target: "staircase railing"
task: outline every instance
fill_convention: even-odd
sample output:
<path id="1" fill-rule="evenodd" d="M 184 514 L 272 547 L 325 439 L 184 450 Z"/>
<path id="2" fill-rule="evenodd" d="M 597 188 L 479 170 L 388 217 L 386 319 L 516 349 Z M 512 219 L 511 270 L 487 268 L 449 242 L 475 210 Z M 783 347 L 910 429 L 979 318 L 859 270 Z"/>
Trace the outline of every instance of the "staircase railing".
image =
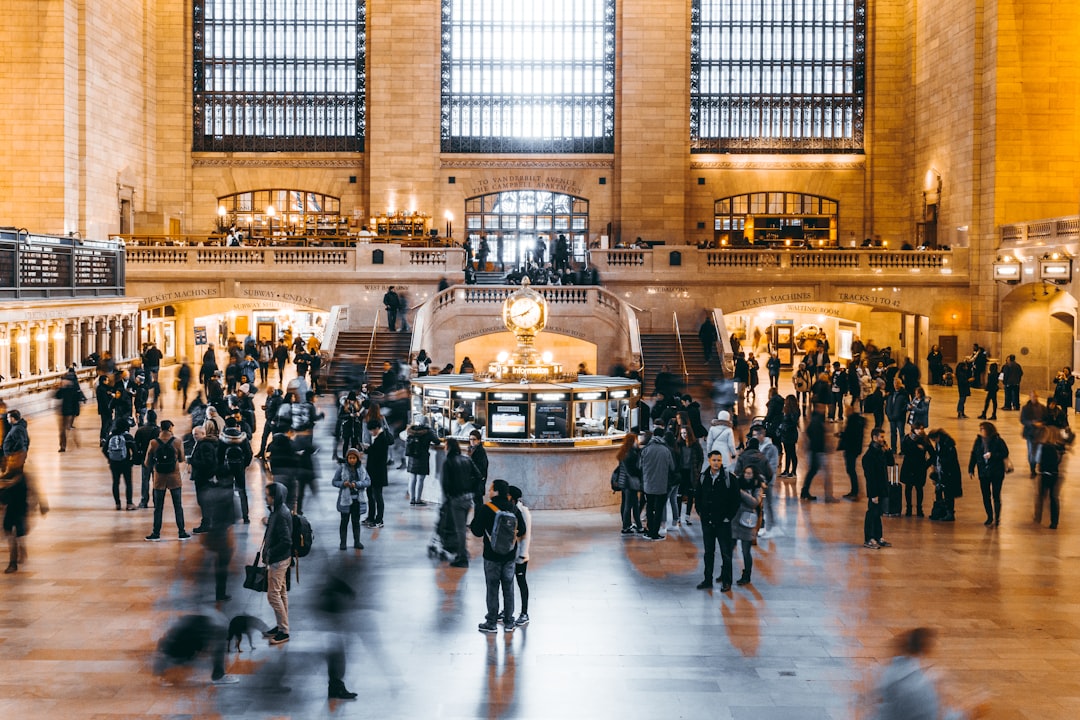
<path id="1" fill-rule="evenodd" d="M 379 326 L 379 318 L 381 311 L 377 309 L 375 315 L 371 336 L 368 346 L 367 354 L 365 360 L 364 368 L 370 375 L 371 371 L 370 364 L 376 338 L 376 334 Z"/>
<path id="2" fill-rule="evenodd" d="M 342 326 L 348 327 L 349 305 L 335 305 L 331 309 L 324 333 L 320 349 L 327 359 L 324 371 L 328 377 L 332 374 L 337 342 Z"/>
<path id="3" fill-rule="evenodd" d="M 673 313 L 673 325 L 682 373 L 685 385 L 689 385 L 689 373 L 686 363 L 677 314 L 674 310 Z"/>

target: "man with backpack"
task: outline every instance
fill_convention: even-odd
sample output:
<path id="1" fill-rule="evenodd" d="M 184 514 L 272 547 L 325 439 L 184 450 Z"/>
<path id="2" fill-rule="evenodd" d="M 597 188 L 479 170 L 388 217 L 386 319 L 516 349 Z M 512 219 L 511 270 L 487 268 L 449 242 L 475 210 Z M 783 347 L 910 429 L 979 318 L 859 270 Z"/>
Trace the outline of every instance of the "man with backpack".
<path id="1" fill-rule="evenodd" d="M 144 538 L 148 541 L 160 541 L 160 537 L 165 491 L 169 491 L 171 495 L 179 539 L 186 540 L 192 536 L 185 531 L 185 523 L 181 497 L 181 484 L 180 465 L 185 459 L 182 442 L 171 433 L 174 425 L 170 420 L 165 420 L 161 422 L 159 437 L 151 441 L 147 450 L 144 467 L 149 466 L 153 472 L 154 522 L 152 533 Z"/>
<path id="2" fill-rule="evenodd" d="M 226 487 L 233 486 L 238 491 L 243 524 L 250 524 L 248 499 L 246 485 L 246 470 L 253 456 L 248 436 L 240 427 L 235 417 L 228 417 L 226 421 L 226 426 L 220 436 L 217 452 L 219 483 Z"/>
<path id="3" fill-rule="evenodd" d="M 268 602 L 275 614 L 276 626 L 263 634 L 270 637 L 270 645 L 278 645 L 289 641 L 287 578 L 292 562 L 293 548 L 293 517 L 286 503 L 287 488 L 280 483 L 275 482 L 266 486 L 265 499 L 269 512 L 267 525 L 261 548 L 261 556 L 268 569 Z"/>
<path id="4" fill-rule="evenodd" d="M 489 502 L 477 508 L 470 529 L 475 536 L 483 537 L 487 613 L 484 622 L 477 627 L 480 632 L 496 633 L 499 614 L 499 593 L 501 588 L 502 594 L 504 632 L 512 632 L 516 627 L 514 585 L 518 540 L 526 535 L 527 527 L 522 513 L 514 504 L 509 493 L 509 485 L 504 479 L 496 479 L 492 484 L 492 494 Z"/>

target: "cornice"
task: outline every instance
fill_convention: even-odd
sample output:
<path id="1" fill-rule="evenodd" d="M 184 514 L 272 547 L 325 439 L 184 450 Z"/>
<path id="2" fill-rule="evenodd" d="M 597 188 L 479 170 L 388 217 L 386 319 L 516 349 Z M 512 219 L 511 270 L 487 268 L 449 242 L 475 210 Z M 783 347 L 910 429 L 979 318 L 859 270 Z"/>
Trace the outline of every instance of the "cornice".
<path id="1" fill-rule="evenodd" d="M 237 158 L 217 157 L 205 158 L 193 157 L 192 162 L 192 167 L 232 167 L 255 168 L 341 168 L 360 169 L 365 165 L 362 157 L 352 158 L 290 158 L 286 157 L 248 158 Z"/>
<path id="2" fill-rule="evenodd" d="M 442 159 L 440 166 L 444 169 L 512 169 L 516 168 L 527 169 L 601 169 L 606 170 L 614 168 L 614 159 L 592 160 L 509 159 Z"/>

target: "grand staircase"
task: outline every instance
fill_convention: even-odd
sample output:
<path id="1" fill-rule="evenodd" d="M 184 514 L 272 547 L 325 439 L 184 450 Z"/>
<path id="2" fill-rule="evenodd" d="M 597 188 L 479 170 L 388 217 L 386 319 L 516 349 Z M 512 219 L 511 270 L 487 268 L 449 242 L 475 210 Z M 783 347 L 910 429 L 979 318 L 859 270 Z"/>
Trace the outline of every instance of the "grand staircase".
<path id="1" fill-rule="evenodd" d="M 655 378 L 665 365 L 677 376 L 683 377 L 683 368 L 679 353 L 677 336 L 673 332 L 660 334 L 642 334 L 640 338 L 645 372 L 644 394 L 647 399 L 655 390 Z M 686 366 L 686 392 L 692 395 L 696 401 L 708 398 L 708 391 L 704 388 L 721 376 L 721 366 L 714 353 L 709 363 L 704 363 L 701 345 L 696 333 L 690 334 L 683 333 L 681 337 Z"/>
<path id="2" fill-rule="evenodd" d="M 343 331 L 338 334 L 335 350 L 331 362 L 327 382 L 329 390 L 349 390 L 356 381 L 350 382 L 349 377 L 355 378 L 363 369 L 368 357 L 368 350 L 372 335 L 372 328 L 366 328 L 357 330 Z M 409 350 L 411 339 L 411 333 L 391 332 L 385 328 L 379 328 L 375 335 L 374 345 L 371 350 L 370 363 L 366 368 L 368 378 L 372 385 L 378 385 L 381 381 L 384 362 L 396 360 L 405 361 L 409 360 Z"/>

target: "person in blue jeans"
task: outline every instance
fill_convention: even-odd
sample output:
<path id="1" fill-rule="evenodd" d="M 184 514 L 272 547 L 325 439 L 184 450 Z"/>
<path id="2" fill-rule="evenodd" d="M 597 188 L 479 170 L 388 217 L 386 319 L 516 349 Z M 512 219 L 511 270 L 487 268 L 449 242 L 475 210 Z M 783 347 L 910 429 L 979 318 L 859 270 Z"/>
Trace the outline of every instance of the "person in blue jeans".
<path id="1" fill-rule="evenodd" d="M 513 503 L 509 494 L 509 485 L 505 480 L 497 479 L 492 483 L 492 494 L 489 502 L 477 508 L 470 529 L 475 536 L 483 537 L 484 547 L 483 553 L 486 590 L 486 601 L 487 613 L 484 622 L 478 626 L 478 630 L 485 633 L 495 633 L 500 612 L 499 594 L 502 593 L 504 631 L 510 633 L 516 627 L 514 583 L 518 541 L 526 534 L 526 525 L 523 515 Z M 516 518 L 516 537 L 513 547 L 506 553 L 497 553 L 492 545 L 492 537 L 495 525 L 496 515 L 500 511 L 513 512 Z"/>

